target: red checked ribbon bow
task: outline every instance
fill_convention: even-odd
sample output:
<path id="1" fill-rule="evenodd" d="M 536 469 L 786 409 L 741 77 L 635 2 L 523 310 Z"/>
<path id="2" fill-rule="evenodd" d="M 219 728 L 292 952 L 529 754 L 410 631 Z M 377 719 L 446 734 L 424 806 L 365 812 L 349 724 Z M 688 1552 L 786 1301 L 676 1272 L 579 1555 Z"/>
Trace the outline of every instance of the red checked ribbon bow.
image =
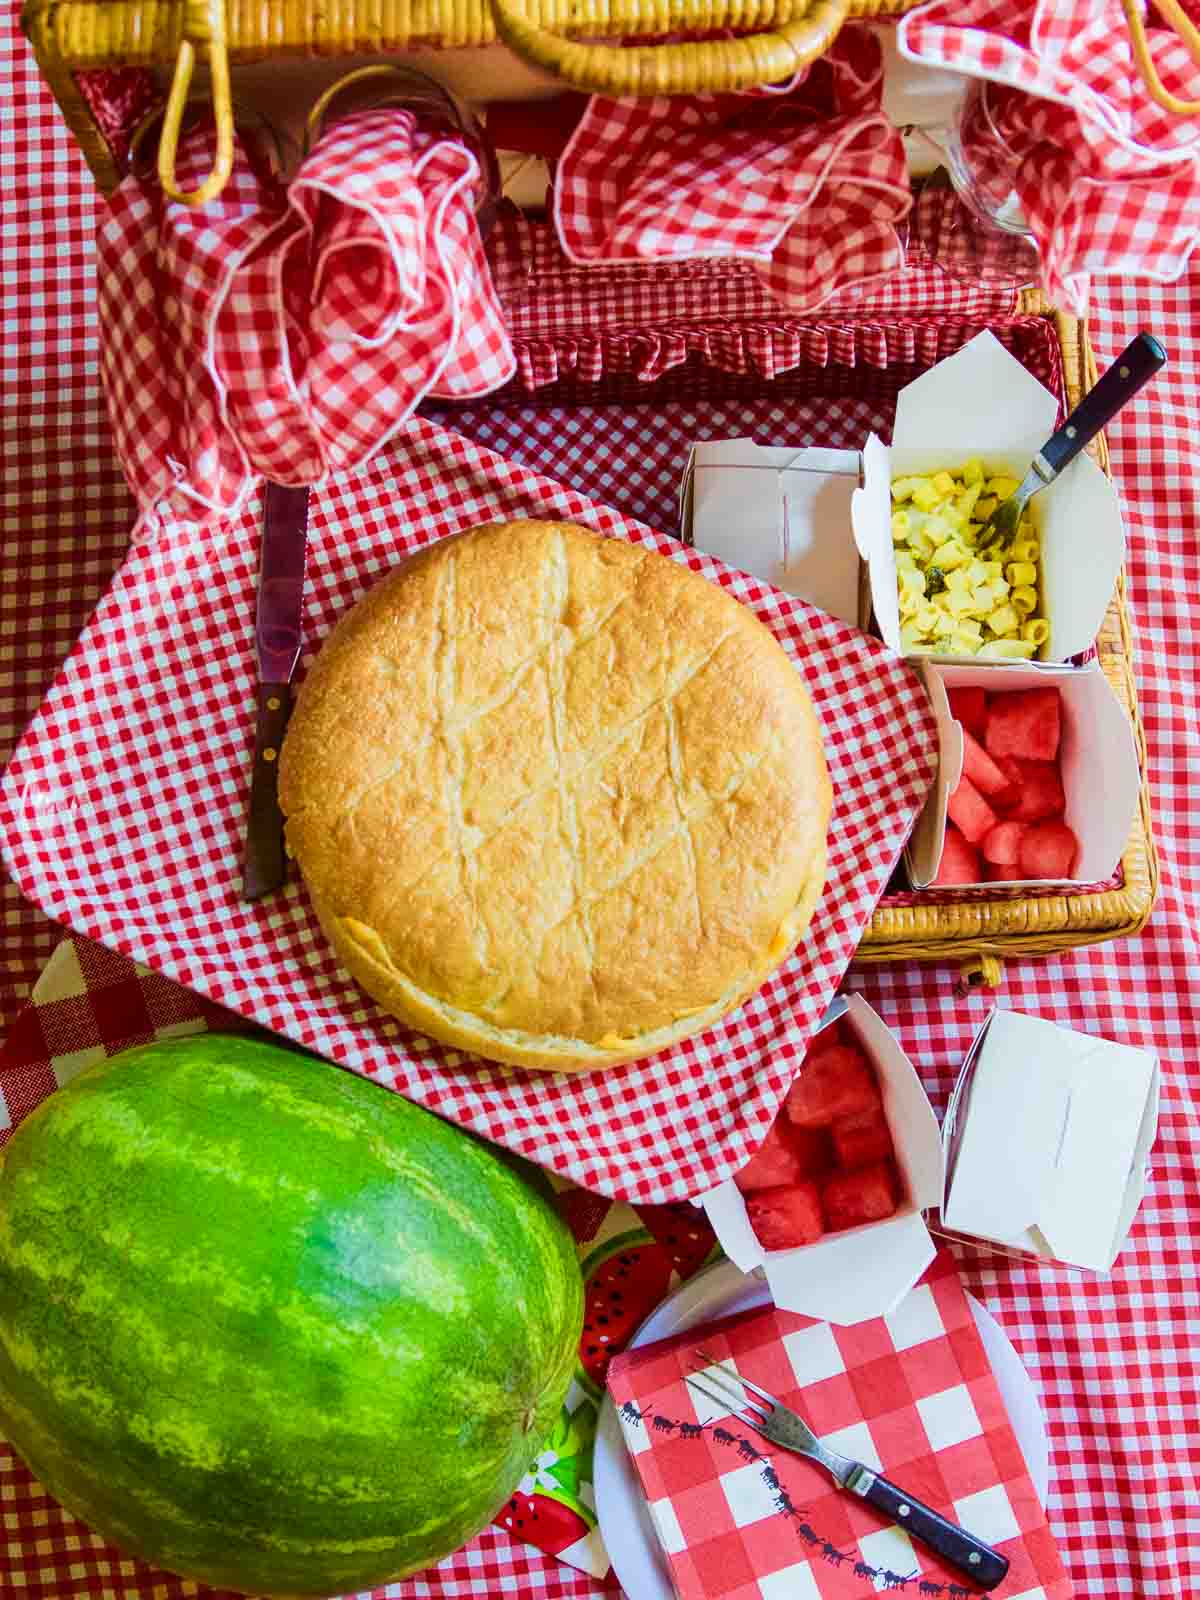
<path id="1" fill-rule="evenodd" d="M 988 129 L 964 127 L 964 153 L 988 185 L 989 168 L 1003 163 L 1039 250 L 1044 287 L 1056 304 L 1078 316 L 1086 312 L 1092 277 L 1120 276 L 1172 282 L 1181 276 L 1200 236 L 1200 117 L 1181 117 L 1157 105 L 1139 76 L 1120 0 L 1043 0 L 1035 6 L 1011 0 L 934 0 L 909 13 L 899 25 L 899 48 L 910 60 L 988 80 Z M 1146 30 L 1148 49 L 1164 87 L 1181 100 L 1200 99 L 1200 66 L 1172 30 L 1150 24 Z"/>
<path id="2" fill-rule="evenodd" d="M 881 109 L 882 65 L 878 42 L 863 30 L 846 29 L 828 55 L 785 85 L 734 95 L 590 101 L 558 165 L 553 206 L 559 238 L 566 255 L 579 264 L 740 257 L 752 263 L 773 297 L 794 311 L 810 311 L 841 290 L 887 274 L 902 266 L 905 252 L 897 228 L 911 206 L 904 146 Z"/>
<path id="3" fill-rule="evenodd" d="M 407 109 L 377 108 L 352 114 L 329 129 L 286 185 L 268 171 L 247 139 L 240 138 L 233 176 L 218 200 L 195 210 L 165 200 L 156 184 L 130 175 L 115 193 L 98 242 L 101 369 L 120 459 L 141 508 L 198 522 L 237 513 L 260 476 L 284 484 L 309 484 L 368 461 L 406 421 L 426 395 L 460 399 L 486 394 L 511 378 L 516 364 L 475 219 L 478 159 L 462 142 L 423 129 Z M 180 140 L 178 180 L 183 189 L 198 181 L 211 165 L 212 125 Z"/>

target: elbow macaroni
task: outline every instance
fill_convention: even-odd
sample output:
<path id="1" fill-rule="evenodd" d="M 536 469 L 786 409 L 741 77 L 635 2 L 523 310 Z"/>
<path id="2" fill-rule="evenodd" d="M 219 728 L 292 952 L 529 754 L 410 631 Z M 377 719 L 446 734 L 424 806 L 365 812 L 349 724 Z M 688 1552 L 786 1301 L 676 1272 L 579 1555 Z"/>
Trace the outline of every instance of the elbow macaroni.
<path id="1" fill-rule="evenodd" d="M 897 478 L 892 485 L 892 532 L 897 576 L 902 648 L 909 653 L 948 653 L 1006 659 L 1031 659 L 1046 645 L 1050 631 L 1048 620 L 1040 616 L 1040 538 L 1028 518 L 1023 518 L 1010 550 L 978 545 L 988 516 L 1017 487 L 1014 479 L 988 475 L 980 460 L 972 460 L 956 470 Z"/>

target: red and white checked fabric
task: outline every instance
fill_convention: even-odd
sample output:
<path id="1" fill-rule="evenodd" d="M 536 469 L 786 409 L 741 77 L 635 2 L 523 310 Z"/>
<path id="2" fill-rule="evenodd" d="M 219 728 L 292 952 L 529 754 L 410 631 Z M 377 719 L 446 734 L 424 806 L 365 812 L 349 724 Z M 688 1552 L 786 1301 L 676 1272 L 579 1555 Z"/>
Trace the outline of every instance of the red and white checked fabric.
<path id="1" fill-rule="evenodd" d="M 477 156 L 462 143 L 427 131 L 403 108 L 355 112 L 326 132 L 286 186 L 273 175 L 256 140 L 239 135 L 233 174 L 218 200 L 197 209 L 166 201 L 156 185 L 130 175 L 115 194 L 98 240 L 101 370 L 119 455 L 140 506 L 166 516 L 208 520 L 238 513 L 261 476 L 285 484 L 317 483 L 334 471 L 363 465 L 389 441 L 427 394 L 459 400 L 481 396 L 509 380 L 515 368 L 512 346 L 489 273 L 475 212 L 480 171 Z M 176 177 L 185 188 L 198 184 L 211 165 L 214 131 L 205 123 L 182 138 Z"/>
<path id="2" fill-rule="evenodd" d="M 735 95 L 615 100 L 594 96 L 556 167 L 553 207 L 558 236 L 569 259 L 582 264 L 739 257 L 751 262 L 773 300 L 795 312 L 816 309 L 837 292 L 894 273 L 904 264 L 904 249 L 896 228 L 912 206 L 907 166 L 901 138 L 881 110 L 882 60 L 878 41 L 866 30 L 850 27 L 840 35 L 831 53 L 787 85 Z"/>
<path id="3" fill-rule="evenodd" d="M 596 1074 L 550 1075 L 495 1068 L 423 1039 L 384 1014 L 337 966 L 301 885 L 254 907 L 239 898 L 247 757 L 252 748 L 255 681 L 251 623 L 259 523 L 256 505 L 214 541 L 196 524 L 142 522 L 129 556 L 0 784 L 0 840 L 16 882 L 51 915 L 236 1010 L 589 1188 L 635 1201 L 667 1201 L 707 1190 L 739 1167 L 766 1132 L 924 801 L 937 756 L 933 720 L 916 675 L 875 640 L 751 578 L 423 421 L 414 421 L 390 458 L 323 486 L 310 505 L 305 631 L 309 658 L 336 618 L 398 560 L 432 541 L 487 521 L 528 515 L 567 519 L 658 550 L 729 590 L 771 628 L 804 676 L 823 728 L 834 794 L 826 889 L 802 946 L 746 1004 L 710 1031 L 646 1060 Z"/>
<path id="4" fill-rule="evenodd" d="M 1194 446 L 1200 434 L 1200 265 L 1169 286 L 1111 278 L 1096 284 L 1089 328 L 1103 367 L 1141 326 L 1155 330 L 1169 347 L 1172 363 L 1107 430 L 1128 524 L 1131 601 L 1136 621 L 1139 700 L 1148 736 L 1162 892 L 1144 936 L 1008 965 L 1001 1003 L 1161 1051 L 1165 1095 L 1151 1186 L 1130 1242 L 1110 1279 L 1093 1281 L 958 1249 L 964 1280 L 1000 1320 L 1033 1375 L 1047 1413 L 1051 1446 L 1050 1521 L 1080 1595 L 1106 1600 L 1170 1600 L 1200 1591 L 1195 1519 L 1200 1490 L 1193 1435 L 1200 1394 L 1194 1355 L 1200 1288 L 1199 1010 L 1192 975 L 1200 970 L 1200 855 L 1192 800 L 1200 787 L 1200 607 L 1193 580 L 1200 497 Z M 109 440 L 96 375 L 93 238 L 102 203 L 18 29 L 16 7 L 0 26 L 0 67 L 7 111 L 0 184 L 0 403 L 6 454 L 0 496 L 0 756 L 35 709 L 126 544 L 133 509 Z M 677 464 L 657 430 L 657 398 L 634 409 L 538 406 L 459 412 L 454 425 L 510 442 L 529 463 L 633 514 L 669 526 Z M 12 1454 L 0 1454 L 0 1589 L 36 1600 L 199 1598 L 195 1588 L 124 1560 L 53 1504 Z M 908 965 L 852 973 L 852 980 L 896 1032 L 940 1105 L 991 997 L 955 998 L 952 967 Z M 372 1600 L 613 1600 L 618 1589 L 575 1574 L 493 1528 L 435 1569 L 379 1592 Z M 764 442 L 794 426 L 783 442 L 810 443 L 827 417 L 846 445 L 867 422 L 862 402 L 842 393 L 823 405 L 816 391 L 804 404 L 712 398 L 678 402 L 673 428 L 728 437 L 742 417 Z M 513 327 L 535 339 L 540 324 L 589 330 L 652 315 L 665 297 L 662 281 L 641 287 L 641 300 L 617 274 L 578 272 L 567 294 L 542 302 L 542 285 L 514 272 Z M 0 926 L 0 1008 L 9 1017 L 62 933 L 6 882 Z M 669 268 L 697 309 L 729 297 L 713 266 Z M 610 424 L 619 416 L 625 455 L 608 455 Z M 526 418 L 523 437 L 504 432 L 510 416 Z"/>
<path id="5" fill-rule="evenodd" d="M 1038 244 L 1044 286 L 1055 303 L 1079 316 L 1086 314 L 1092 279 L 1133 276 L 1171 283 L 1181 275 L 1200 237 L 1200 122 L 1173 115 L 1151 99 L 1138 73 L 1120 0 L 1045 0 L 1032 7 L 1009 0 L 933 0 L 904 16 L 897 30 L 901 51 L 912 60 L 969 74 L 1003 87 L 988 94 L 986 113 L 976 104 L 960 131 L 962 154 L 985 192 L 1016 193 L 1027 225 Z M 1148 29 L 1149 47 L 1165 87 L 1185 100 L 1200 97 L 1200 66 L 1172 30 L 1154 25 Z"/>
<path id="6" fill-rule="evenodd" d="M 820 1467 L 766 1442 L 734 1413 L 692 1388 L 686 1378 L 698 1367 L 712 1397 L 720 1391 L 695 1358 L 697 1348 L 798 1412 L 831 1448 L 869 1465 L 1000 1551 L 1011 1564 L 994 1600 L 1070 1600 L 1073 1594 L 1016 1437 L 952 1256 L 943 1251 L 914 1289 L 890 1315 L 839 1328 L 768 1306 L 616 1356 L 609 1370 L 609 1390 L 679 1596 L 685 1600 L 870 1600 L 880 1591 L 903 1591 L 941 1600 L 975 1593 L 959 1572 L 853 1494 L 838 1488 Z"/>

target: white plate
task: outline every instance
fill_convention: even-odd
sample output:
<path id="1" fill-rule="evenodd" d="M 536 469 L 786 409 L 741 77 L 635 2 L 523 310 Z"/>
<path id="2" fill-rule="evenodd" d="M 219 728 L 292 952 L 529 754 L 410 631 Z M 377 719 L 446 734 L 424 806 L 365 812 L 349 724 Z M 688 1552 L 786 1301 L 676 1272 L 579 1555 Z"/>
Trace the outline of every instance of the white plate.
<path id="1" fill-rule="evenodd" d="M 597 1517 L 617 1577 L 630 1600 L 674 1600 L 674 1591 L 611 1397 L 606 1395 L 600 1413 L 595 1449 L 594 1480 Z M 696 1275 L 660 1304 L 630 1340 L 630 1349 L 672 1336 L 694 1326 L 771 1303 L 767 1284 L 725 1261 Z M 1044 1418 L 1031 1381 L 1005 1332 L 983 1306 L 968 1294 L 968 1301 L 1038 1496 L 1044 1503 L 1048 1484 L 1048 1444 Z"/>

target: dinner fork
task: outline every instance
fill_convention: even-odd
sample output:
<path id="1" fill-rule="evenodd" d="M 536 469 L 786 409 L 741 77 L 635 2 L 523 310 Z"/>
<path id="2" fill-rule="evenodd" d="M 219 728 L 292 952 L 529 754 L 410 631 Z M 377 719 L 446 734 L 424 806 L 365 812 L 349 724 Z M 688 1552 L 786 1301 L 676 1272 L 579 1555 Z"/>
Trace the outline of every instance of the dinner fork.
<path id="1" fill-rule="evenodd" d="M 994 508 L 974 543 L 980 553 L 996 542 L 1003 551 L 1011 546 L 1027 504 L 1036 492 L 1051 483 L 1091 440 L 1164 364 L 1168 356 L 1162 344 L 1144 331 L 1131 342 L 1035 456 L 1017 490 Z"/>
<path id="2" fill-rule="evenodd" d="M 797 1414 L 753 1382 L 701 1348 L 692 1354 L 704 1362 L 703 1374 L 715 1387 L 710 1389 L 695 1372 L 687 1376 L 687 1382 L 716 1404 L 739 1415 L 739 1420 L 772 1443 L 806 1457 L 825 1469 L 843 1489 L 851 1490 L 970 1577 L 981 1590 L 994 1589 L 1009 1571 L 1010 1561 L 986 1543 L 950 1521 L 862 1463 L 839 1454 L 825 1446 Z M 766 1403 L 765 1408 L 746 1397 L 746 1389 Z"/>

